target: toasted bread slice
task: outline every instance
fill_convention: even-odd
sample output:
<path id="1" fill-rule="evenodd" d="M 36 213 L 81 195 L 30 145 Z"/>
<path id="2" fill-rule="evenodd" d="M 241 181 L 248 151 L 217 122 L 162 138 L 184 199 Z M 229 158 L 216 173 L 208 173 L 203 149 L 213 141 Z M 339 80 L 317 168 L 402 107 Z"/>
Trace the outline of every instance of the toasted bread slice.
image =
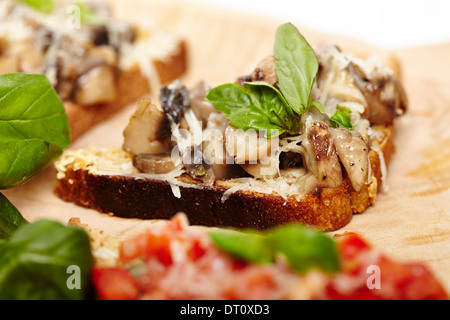
<path id="1" fill-rule="evenodd" d="M 343 184 L 336 188 L 317 188 L 312 192 L 301 194 L 282 196 L 275 193 L 264 193 L 246 190 L 244 184 L 239 179 L 218 181 L 212 186 L 199 183 L 185 174 L 176 180 L 182 182 L 181 186 L 165 181 L 145 176 L 132 170 L 132 156 L 122 150 L 96 149 L 68 151 L 56 164 L 58 175 L 54 192 L 63 200 L 104 213 L 126 218 L 155 219 L 168 219 L 178 212 L 185 212 L 192 224 L 196 225 L 260 229 L 265 229 L 291 222 L 300 222 L 324 230 L 338 230 L 350 222 L 354 213 L 360 213 L 375 203 L 377 195 L 383 184 L 383 168 L 390 159 L 394 151 L 393 128 L 379 126 L 374 128 L 378 133 L 378 139 L 374 141 L 377 151 L 372 149 L 369 154 L 371 166 L 371 182 L 357 193 L 347 176 Z M 173 191 L 174 187 L 179 188 L 180 198 Z M 227 194 L 233 187 L 242 190 Z"/>
<path id="2" fill-rule="evenodd" d="M 184 212 L 193 225 L 264 229 L 292 222 L 299 222 L 324 230 L 333 231 L 341 228 L 351 221 L 353 214 L 362 212 L 375 203 L 378 191 L 386 187 L 385 180 L 388 163 L 394 150 L 393 134 L 394 120 L 407 110 L 407 98 L 403 88 L 392 70 L 385 67 L 377 60 L 361 60 L 343 52 L 335 46 L 330 46 L 312 56 L 302 57 L 317 63 L 318 71 L 309 94 L 315 106 L 311 104 L 302 111 L 290 110 L 297 100 L 291 103 L 283 100 L 282 88 L 287 89 L 278 79 L 280 64 L 274 54 L 263 60 L 251 74 L 238 78 L 235 83 L 212 88 L 202 82 L 191 90 L 178 80 L 160 89 L 160 107 L 147 99 L 142 99 L 124 132 L 124 142 L 121 150 L 87 149 L 68 151 L 56 164 L 58 181 L 54 192 L 62 199 L 105 213 L 122 217 L 148 219 L 168 219 L 178 212 Z M 268 136 L 262 133 L 274 127 L 282 129 L 282 133 Z M 279 28 L 279 32 L 294 32 L 293 25 L 287 24 Z M 306 41 L 299 35 L 296 40 L 307 47 Z M 290 61 L 293 70 L 304 70 Z"/>
<path id="3" fill-rule="evenodd" d="M 11 73 L 39 73 L 47 76 L 64 103 L 69 118 L 73 141 L 96 124 L 112 115 L 141 97 L 159 89 L 160 84 L 166 84 L 181 76 L 187 70 L 187 46 L 185 41 L 177 35 L 154 27 L 147 27 L 117 20 L 106 3 L 94 1 L 80 3 L 66 0 L 56 0 L 52 12 L 44 13 L 30 5 L 12 0 L 6 0 L 1 3 L 0 22 L 0 74 Z"/>

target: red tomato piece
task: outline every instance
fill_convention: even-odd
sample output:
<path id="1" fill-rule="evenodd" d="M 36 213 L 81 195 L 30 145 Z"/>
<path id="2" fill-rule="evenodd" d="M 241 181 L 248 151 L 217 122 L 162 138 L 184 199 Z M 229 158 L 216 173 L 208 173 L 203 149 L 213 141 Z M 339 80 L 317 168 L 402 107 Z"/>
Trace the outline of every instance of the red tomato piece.
<path id="1" fill-rule="evenodd" d="M 344 234 L 337 236 L 338 241 L 340 245 L 340 250 L 341 256 L 344 261 L 352 260 L 362 252 L 370 249 L 370 246 L 357 234 L 348 232 Z"/>
<path id="2" fill-rule="evenodd" d="M 173 263 L 172 258 L 170 245 L 171 239 L 167 236 L 161 235 L 157 235 L 147 234 L 147 241 L 145 251 L 145 257 L 148 259 L 153 257 L 159 260 L 164 266 L 169 266 Z"/>
<path id="3" fill-rule="evenodd" d="M 137 300 L 138 298 L 139 290 L 138 285 L 133 277 L 128 270 L 119 267 L 109 268 L 94 267 L 92 271 L 92 280 L 97 291 L 98 298 L 101 300 Z"/>

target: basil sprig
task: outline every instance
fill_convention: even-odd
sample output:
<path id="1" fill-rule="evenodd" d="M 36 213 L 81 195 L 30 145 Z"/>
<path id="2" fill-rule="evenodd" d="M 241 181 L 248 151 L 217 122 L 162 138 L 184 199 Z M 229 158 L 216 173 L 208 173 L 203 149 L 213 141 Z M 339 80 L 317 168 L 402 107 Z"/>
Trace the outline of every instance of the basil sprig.
<path id="1" fill-rule="evenodd" d="M 87 298 L 91 290 L 90 279 L 91 270 L 94 264 L 89 237 L 85 231 L 79 228 L 65 226 L 57 222 L 45 220 L 41 220 L 30 224 L 26 224 L 21 227 L 7 240 L 0 242 L 0 300 L 58 300 L 62 299 L 79 300 Z M 70 267 L 75 267 L 79 272 L 70 283 Z M 71 285 L 76 285 L 75 289 Z"/>
<path id="2" fill-rule="evenodd" d="M 298 272 L 303 273 L 313 269 L 319 269 L 330 273 L 337 272 L 340 268 L 340 261 L 337 246 L 333 239 L 323 233 L 311 229 L 301 225 L 292 224 L 276 228 L 274 230 L 266 232 L 256 232 L 252 231 L 244 232 L 211 232 L 210 236 L 214 243 L 221 249 L 227 252 L 238 259 L 249 262 L 259 264 L 271 263 L 280 255 L 284 256 L 292 268 Z"/>
<path id="3" fill-rule="evenodd" d="M 216 109 L 224 113 L 229 120 L 231 124 L 244 130 L 254 129 L 260 131 L 264 131 L 268 138 L 280 135 L 286 132 L 293 134 L 298 133 L 300 128 L 298 119 L 290 109 L 286 108 L 286 103 L 283 97 L 279 91 L 268 83 L 260 82 L 254 82 L 252 83 L 246 83 L 248 88 L 235 84 L 226 84 L 215 88 L 210 91 L 207 96 L 207 100 L 213 104 Z"/>
<path id="4" fill-rule="evenodd" d="M 352 115 L 352 113 L 350 109 L 346 107 L 338 105 L 336 113 L 331 117 L 330 118 L 330 124 L 334 127 L 338 127 L 345 128 L 351 130 L 355 129 L 354 128 L 351 115 Z"/>
<path id="5" fill-rule="evenodd" d="M 23 3 L 24 3 L 38 11 L 42 12 L 43 13 L 49 14 L 53 12 L 55 5 L 53 0 L 16 0 Z"/>
<path id="6" fill-rule="evenodd" d="M 291 135 L 299 134 L 301 125 L 299 117 L 313 106 L 323 113 L 325 108 L 319 103 L 312 100 L 311 93 L 318 71 L 318 61 L 314 51 L 304 38 L 292 24 L 288 23 L 278 27 L 276 36 L 274 53 L 278 82 L 280 90 L 266 82 L 253 82 L 245 83 L 247 88 L 234 84 L 227 84 L 214 88 L 207 94 L 206 98 L 218 111 L 223 112 L 232 125 L 245 130 L 252 129 L 266 132 L 267 138 L 280 135 L 286 132 Z"/>
<path id="7" fill-rule="evenodd" d="M 20 213 L 17 209 L 4 195 L 0 193 L 0 239 L 8 239 L 17 229 L 23 225 L 27 224 L 27 222 Z"/>
<path id="8" fill-rule="evenodd" d="M 21 185 L 31 179 L 54 160 L 61 155 L 63 150 L 68 146 L 71 140 L 68 119 L 63 104 L 47 78 L 43 75 L 10 74 L 0 76 L 0 189 L 7 189 Z"/>
<path id="9" fill-rule="evenodd" d="M 318 61 L 314 50 L 300 33 L 296 27 L 289 23 L 279 26 L 276 34 L 274 51 L 274 55 L 276 66 L 276 72 L 280 89 L 294 111 L 301 115 L 307 111 L 313 104 L 311 96 L 312 88 L 315 82 L 319 67 Z M 316 102 L 315 105 L 321 105 Z"/>

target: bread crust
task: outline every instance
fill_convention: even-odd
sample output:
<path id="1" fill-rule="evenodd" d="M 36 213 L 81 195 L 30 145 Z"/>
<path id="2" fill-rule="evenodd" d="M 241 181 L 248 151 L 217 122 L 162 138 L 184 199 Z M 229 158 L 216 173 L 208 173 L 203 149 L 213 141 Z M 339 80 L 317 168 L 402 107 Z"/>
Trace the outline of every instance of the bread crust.
<path id="1" fill-rule="evenodd" d="M 211 186 L 203 185 L 201 189 L 180 187 L 181 198 L 176 198 L 169 183 L 165 181 L 150 179 L 135 179 L 134 177 L 117 175 L 100 175 L 92 174 L 83 169 L 76 170 L 70 165 L 66 168 L 65 177 L 56 181 L 54 193 L 63 200 L 104 213 L 125 218 L 154 219 L 169 219 L 179 212 L 184 212 L 192 224 L 213 227 L 228 227 L 242 229 L 266 229 L 292 222 L 299 222 L 324 231 L 335 231 L 347 225 L 351 220 L 354 213 L 360 213 L 375 203 L 377 192 L 381 189 L 382 181 L 381 161 L 377 151 L 371 150 L 369 154 L 371 165 L 371 183 L 367 185 L 358 193 L 354 190 L 348 177 L 345 177 L 342 185 L 336 188 L 317 188 L 312 192 L 306 194 L 299 200 L 292 196 L 286 201 L 282 196 L 243 191 L 238 191 L 230 195 L 226 201 L 221 201 L 228 188 L 218 185 Z M 393 149 L 393 127 L 376 127 L 380 139 L 373 142 L 383 153 L 385 159 L 389 162 Z M 184 183 L 198 183 L 187 177 L 182 177 Z"/>
<path id="2" fill-rule="evenodd" d="M 68 116 L 71 129 L 72 140 L 76 140 L 84 133 L 97 124 L 118 112 L 123 108 L 137 100 L 141 97 L 151 93 L 151 87 L 148 80 L 142 73 L 138 65 L 126 70 L 119 71 L 117 78 L 117 100 L 111 103 L 106 103 L 89 106 L 80 105 L 71 101 L 64 101 L 66 112 Z M 176 49 L 165 58 L 153 60 L 154 68 L 158 75 L 160 83 L 164 85 L 169 83 L 184 74 L 187 69 L 187 46 L 185 41 L 180 41 Z"/>

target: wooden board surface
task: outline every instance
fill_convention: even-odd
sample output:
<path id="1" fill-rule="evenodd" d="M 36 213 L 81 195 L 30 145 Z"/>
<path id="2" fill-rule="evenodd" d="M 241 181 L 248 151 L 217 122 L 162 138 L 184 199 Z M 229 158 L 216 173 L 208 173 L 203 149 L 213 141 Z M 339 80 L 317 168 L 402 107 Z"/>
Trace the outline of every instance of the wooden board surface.
<path id="1" fill-rule="evenodd" d="M 376 247 L 400 261 L 425 261 L 450 290 L 450 125 L 450 42 L 440 45 L 402 50 L 394 52 L 402 66 L 404 83 L 410 100 L 410 112 L 397 123 L 396 141 L 397 151 L 390 166 L 387 181 L 390 192 L 378 195 L 377 204 L 362 214 L 355 216 L 350 224 L 338 232 L 351 231 L 360 233 Z M 163 26 L 186 37 L 190 50 L 190 70 L 183 79 L 190 87 L 202 79 L 213 85 L 234 81 L 236 77 L 250 72 L 256 64 L 272 52 L 274 37 L 277 26 L 284 22 L 183 3 L 139 1 L 135 0 L 132 7 L 129 1 L 115 1 L 118 16 L 126 20 L 141 21 L 152 19 L 155 25 Z M 149 226 L 152 221 L 125 220 L 100 214 L 59 200 L 52 192 L 55 178 L 53 168 L 48 168 L 28 185 L 4 192 L 30 222 L 42 218 L 52 218 L 66 223 L 70 217 L 80 217 L 83 222 L 122 238 Z M 122 131 L 135 107 L 134 105 L 95 128 L 75 142 L 70 148 L 81 148 L 93 145 L 120 147 L 123 139 Z M 358 54 L 365 53 L 387 55 L 383 51 L 368 45 L 345 38 L 322 34 L 303 28 L 296 22 L 301 31 L 312 44 L 318 48 L 331 44 L 338 44 L 342 49 Z"/>

